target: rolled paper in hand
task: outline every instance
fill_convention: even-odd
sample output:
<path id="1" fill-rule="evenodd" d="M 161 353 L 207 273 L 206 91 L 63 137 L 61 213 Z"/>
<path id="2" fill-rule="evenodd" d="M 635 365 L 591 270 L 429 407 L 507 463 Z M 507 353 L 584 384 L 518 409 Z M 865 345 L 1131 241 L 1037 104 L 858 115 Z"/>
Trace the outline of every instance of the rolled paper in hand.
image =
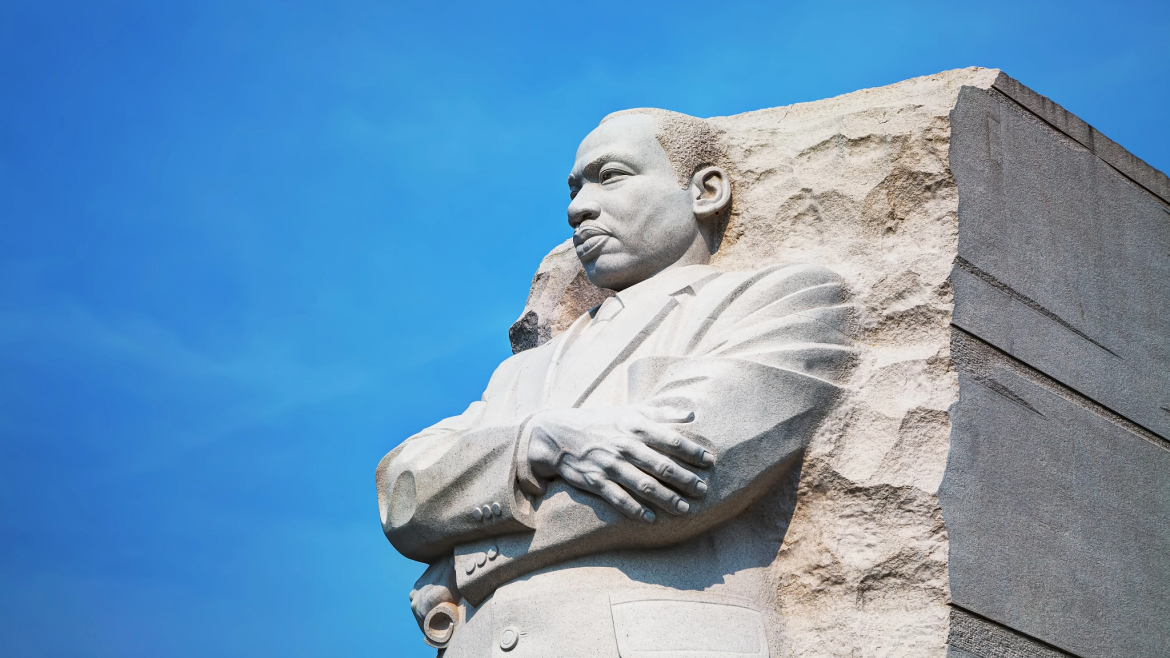
<path id="1" fill-rule="evenodd" d="M 445 648 L 452 637 L 454 632 L 460 621 L 460 610 L 455 604 L 448 602 L 443 602 L 436 605 L 426 616 L 423 623 L 423 630 L 428 644 L 436 648 Z"/>

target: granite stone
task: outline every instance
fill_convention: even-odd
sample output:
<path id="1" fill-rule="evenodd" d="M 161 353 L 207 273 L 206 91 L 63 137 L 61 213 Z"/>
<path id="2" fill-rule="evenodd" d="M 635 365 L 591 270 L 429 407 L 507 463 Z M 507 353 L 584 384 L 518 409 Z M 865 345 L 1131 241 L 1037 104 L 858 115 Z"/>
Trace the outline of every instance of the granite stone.
<path id="1" fill-rule="evenodd" d="M 524 311 L 509 332 L 515 354 L 498 369 L 481 401 L 409 439 L 384 458 L 377 475 L 383 531 L 401 553 L 429 565 L 410 598 L 427 640 L 453 658 L 468 656 L 739 656 L 1034 658 L 1170 655 L 1170 312 L 1170 180 L 1053 102 L 997 70 L 970 67 L 817 101 L 704 120 L 650 108 L 616 113 L 583 141 L 570 177 L 573 239 L 553 249 L 539 266 Z"/>
<path id="2" fill-rule="evenodd" d="M 959 255 L 953 276 L 956 302 L 954 323 L 1166 438 L 1170 436 L 1170 287 L 1170 214 L 1166 202 L 1133 182 L 1075 140 L 1044 123 L 1001 94 L 972 88 L 964 90 L 952 115 L 951 166 L 960 188 Z"/>
<path id="3" fill-rule="evenodd" d="M 959 239 L 954 271 L 953 359 L 960 372 L 960 400 L 951 411 L 952 430 L 948 464 L 940 498 L 950 540 L 948 571 L 954 604 L 1081 658 L 1123 655 L 1146 658 L 1170 654 L 1170 427 L 1170 232 L 1164 177 L 1055 104 L 1002 75 L 990 89 L 964 88 L 951 115 L 950 164 L 959 188 Z"/>
<path id="4" fill-rule="evenodd" d="M 1070 658 L 1070 654 L 1026 636 L 1012 629 L 972 614 L 960 608 L 953 608 L 951 614 L 947 658 Z"/>

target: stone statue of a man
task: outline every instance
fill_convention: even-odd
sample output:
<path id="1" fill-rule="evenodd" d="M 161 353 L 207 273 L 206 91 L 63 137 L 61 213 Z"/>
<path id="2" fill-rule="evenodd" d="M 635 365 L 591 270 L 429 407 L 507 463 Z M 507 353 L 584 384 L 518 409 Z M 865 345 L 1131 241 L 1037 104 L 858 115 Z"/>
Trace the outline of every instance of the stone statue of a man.
<path id="1" fill-rule="evenodd" d="M 765 515 L 789 514 L 805 445 L 838 396 L 855 353 L 841 330 L 849 312 L 842 280 L 817 265 L 776 266 L 748 272 L 721 272 L 708 265 L 730 211 L 732 186 L 718 132 L 700 118 L 643 108 L 610 115 L 580 145 L 571 174 L 568 218 L 577 255 L 594 285 L 618 292 L 550 341 L 505 360 L 495 371 L 480 402 L 404 441 L 381 461 L 376 476 L 383 532 L 403 555 L 430 565 L 411 594 L 411 605 L 432 645 L 445 647 L 445 658 L 500 656 L 566 657 L 767 656 L 780 648 L 767 572 L 782 539 Z"/>

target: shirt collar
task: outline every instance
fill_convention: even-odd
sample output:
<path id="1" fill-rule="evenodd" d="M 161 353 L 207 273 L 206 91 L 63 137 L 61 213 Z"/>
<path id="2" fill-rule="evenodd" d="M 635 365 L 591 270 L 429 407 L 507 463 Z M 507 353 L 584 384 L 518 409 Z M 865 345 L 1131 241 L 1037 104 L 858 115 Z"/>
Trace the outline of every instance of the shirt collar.
<path id="1" fill-rule="evenodd" d="M 624 290 L 605 301 L 594 313 L 594 321 L 603 322 L 611 319 L 627 306 L 640 303 L 649 298 L 681 293 L 690 285 L 717 271 L 712 266 L 699 264 L 669 269 Z"/>

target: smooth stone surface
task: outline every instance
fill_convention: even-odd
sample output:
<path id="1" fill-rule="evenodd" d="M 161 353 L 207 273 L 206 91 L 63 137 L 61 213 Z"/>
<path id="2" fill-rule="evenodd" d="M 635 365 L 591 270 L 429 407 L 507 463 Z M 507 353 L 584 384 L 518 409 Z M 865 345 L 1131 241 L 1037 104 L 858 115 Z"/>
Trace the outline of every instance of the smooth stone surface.
<path id="1" fill-rule="evenodd" d="M 1074 140 L 1105 163 L 1136 184 L 1170 205 L 1170 177 L 1146 163 L 1053 101 L 1035 92 L 1001 71 L 991 87 L 1006 96 L 1040 120 Z"/>
<path id="2" fill-rule="evenodd" d="M 952 118 L 951 164 L 960 187 L 959 258 L 954 275 L 956 303 L 954 323 L 1162 436 L 1170 438 L 1170 278 L 1170 206 L 1132 182 L 1074 140 L 1050 128 L 998 93 L 964 89 Z"/>
<path id="3" fill-rule="evenodd" d="M 954 604 L 1082 658 L 1124 655 L 1145 658 L 1170 654 L 1170 459 L 1170 287 L 1170 212 L 1165 204 L 1165 176 L 1131 156 L 1055 104 L 1001 75 L 991 90 L 963 89 L 953 114 L 950 162 L 960 189 L 958 258 L 952 276 L 955 297 L 953 358 L 960 367 L 960 401 L 954 408 L 949 464 L 940 497 L 950 539 L 949 574 Z M 964 647 L 981 655 L 1013 655 Z"/>
<path id="4" fill-rule="evenodd" d="M 985 379 L 960 374 L 961 399 L 952 412 L 952 449 L 941 495 L 951 541 L 949 565 L 954 603 L 1085 658 L 1121 655 L 1148 658 L 1170 655 L 1170 476 L 1170 445 L 1154 443 L 1004 368 L 993 368 Z"/>

